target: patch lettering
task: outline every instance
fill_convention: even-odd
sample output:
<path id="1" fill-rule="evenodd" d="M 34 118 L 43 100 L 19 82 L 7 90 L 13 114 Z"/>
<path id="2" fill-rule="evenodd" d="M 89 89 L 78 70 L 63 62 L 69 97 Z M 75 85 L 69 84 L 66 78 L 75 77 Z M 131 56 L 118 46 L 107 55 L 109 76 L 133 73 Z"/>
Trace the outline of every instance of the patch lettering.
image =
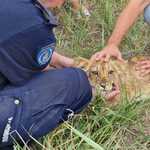
<path id="1" fill-rule="evenodd" d="M 6 125 L 3 133 L 2 142 L 8 142 L 9 132 L 11 128 L 11 123 L 13 119 L 13 117 L 9 118 L 8 117 L 8 121 Z"/>

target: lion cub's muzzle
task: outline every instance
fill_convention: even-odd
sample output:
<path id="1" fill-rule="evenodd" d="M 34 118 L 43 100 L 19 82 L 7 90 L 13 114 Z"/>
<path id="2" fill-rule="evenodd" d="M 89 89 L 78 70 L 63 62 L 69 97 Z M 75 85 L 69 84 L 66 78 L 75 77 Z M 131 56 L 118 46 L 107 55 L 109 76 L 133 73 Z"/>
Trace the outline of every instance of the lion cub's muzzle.
<path id="1" fill-rule="evenodd" d="M 106 94 L 116 89 L 117 88 L 113 85 L 115 84 L 101 83 L 100 84 L 95 86 L 94 88 L 96 89 L 97 94 Z"/>

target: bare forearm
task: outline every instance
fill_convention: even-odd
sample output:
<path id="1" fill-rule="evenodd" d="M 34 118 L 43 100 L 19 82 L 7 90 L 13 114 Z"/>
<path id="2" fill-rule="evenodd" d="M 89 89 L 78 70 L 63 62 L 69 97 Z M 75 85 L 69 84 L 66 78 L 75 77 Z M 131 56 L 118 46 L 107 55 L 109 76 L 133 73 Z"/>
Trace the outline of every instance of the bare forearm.
<path id="1" fill-rule="evenodd" d="M 103 57 L 105 57 L 105 60 L 103 61 L 107 62 L 112 56 L 116 58 L 121 61 L 125 61 L 122 58 L 121 52 L 119 50 L 119 46 L 122 40 L 128 31 L 134 23 L 141 12 L 150 4 L 150 0 L 130 0 L 130 1 L 120 15 L 118 19 L 114 29 L 111 36 L 110 37 L 108 41 L 106 46 L 99 52 L 96 53 L 92 56 L 90 60 L 93 61 L 95 60 L 98 61 Z"/>
<path id="2" fill-rule="evenodd" d="M 55 52 L 53 54 L 49 65 L 54 67 L 57 68 L 64 68 L 73 67 L 73 60 L 72 59 L 59 54 Z"/>
<path id="3" fill-rule="evenodd" d="M 62 56 L 59 54 L 55 52 L 53 54 L 49 65 L 57 68 L 58 65 L 59 67 L 60 61 Z"/>
<path id="4" fill-rule="evenodd" d="M 131 0 L 127 5 L 120 15 L 116 23 L 115 27 L 111 36 L 108 41 L 108 45 L 110 43 L 114 43 L 118 48 L 122 40 L 128 31 L 134 23 L 139 15 L 144 9 L 149 3 L 150 5 L 150 0 Z"/>

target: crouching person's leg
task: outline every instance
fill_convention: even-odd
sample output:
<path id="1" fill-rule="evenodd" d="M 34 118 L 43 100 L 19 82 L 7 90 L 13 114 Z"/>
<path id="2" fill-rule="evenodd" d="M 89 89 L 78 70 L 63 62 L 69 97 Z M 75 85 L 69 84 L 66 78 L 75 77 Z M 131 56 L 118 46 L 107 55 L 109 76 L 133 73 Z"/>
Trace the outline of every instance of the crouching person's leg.
<path id="1" fill-rule="evenodd" d="M 15 139 L 17 142 L 21 143 L 20 135 L 25 142 L 31 137 L 36 138 L 43 136 L 47 134 L 57 127 L 58 124 L 62 122 L 62 117 L 65 121 L 71 113 L 76 114 L 83 110 L 87 106 L 90 101 L 92 97 L 92 91 L 88 79 L 86 75 L 82 70 L 73 68 L 67 68 L 65 69 L 59 69 L 47 71 L 40 74 L 33 79 L 22 87 L 16 87 L 9 85 L 2 90 L 0 94 L 0 149 L 12 145 Z"/>
<path id="2" fill-rule="evenodd" d="M 143 14 L 144 16 L 144 18 L 147 24 L 150 26 L 150 5 L 148 5 L 145 9 Z"/>
<path id="3" fill-rule="evenodd" d="M 73 91 L 68 94 L 70 94 L 72 95 L 69 95 L 68 104 L 66 106 L 65 111 L 63 116 L 61 117 L 64 119 L 59 122 L 63 122 L 63 120 L 67 120 L 72 118 L 75 115 L 73 114 L 77 114 L 81 112 L 88 104 L 91 101 L 92 97 L 92 89 L 87 77 L 86 73 L 80 69 L 75 69 L 76 75 L 77 73 L 78 79 L 76 80 L 74 80 L 74 86 L 73 90 L 75 90 L 75 92 Z M 72 80 L 72 76 L 68 77 L 71 78 L 69 79 L 72 83 L 71 79 Z"/>

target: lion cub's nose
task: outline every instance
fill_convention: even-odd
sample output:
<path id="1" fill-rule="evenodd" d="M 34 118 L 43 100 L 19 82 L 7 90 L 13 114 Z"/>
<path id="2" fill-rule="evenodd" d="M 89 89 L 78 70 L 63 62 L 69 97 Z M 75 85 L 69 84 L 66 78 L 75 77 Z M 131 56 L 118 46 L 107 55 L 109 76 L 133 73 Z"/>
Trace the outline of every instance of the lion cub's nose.
<path id="1" fill-rule="evenodd" d="M 101 83 L 100 86 L 105 89 L 106 85 L 106 83 Z"/>

